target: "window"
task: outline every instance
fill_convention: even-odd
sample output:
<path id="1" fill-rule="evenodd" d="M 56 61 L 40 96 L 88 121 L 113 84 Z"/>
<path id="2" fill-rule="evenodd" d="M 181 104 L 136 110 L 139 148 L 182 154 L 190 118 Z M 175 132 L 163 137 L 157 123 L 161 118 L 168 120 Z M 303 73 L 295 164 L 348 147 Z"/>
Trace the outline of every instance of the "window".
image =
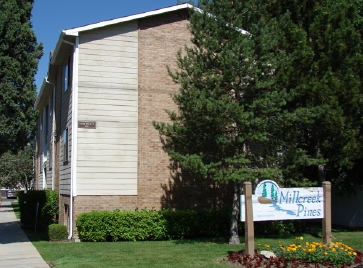
<path id="1" fill-rule="evenodd" d="M 68 144 L 68 128 L 66 128 L 63 132 L 63 142 L 62 140 L 63 144 L 62 143 L 63 150 L 63 164 L 68 164 L 68 149 L 69 151 Z"/>
<path id="2" fill-rule="evenodd" d="M 43 128 L 43 110 L 42 110 L 39 117 L 40 119 L 40 130 L 44 129 Z"/>
<path id="3" fill-rule="evenodd" d="M 69 88 L 71 84 L 71 57 L 69 56 L 65 64 L 64 69 L 64 91 L 67 91 L 68 87 Z"/>
<path id="4" fill-rule="evenodd" d="M 51 117 L 53 113 L 53 97 L 54 91 L 53 89 L 49 100 L 49 107 L 50 105 L 49 110 L 49 116 Z"/>
<path id="5" fill-rule="evenodd" d="M 43 110 L 43 129 L 43 142 L 44 146 L 43 149 L 43 153 L 44 161 L 48 160 L 47 159 L 48 141 L 48 120 L 49 106 L 46 106 Z"/>

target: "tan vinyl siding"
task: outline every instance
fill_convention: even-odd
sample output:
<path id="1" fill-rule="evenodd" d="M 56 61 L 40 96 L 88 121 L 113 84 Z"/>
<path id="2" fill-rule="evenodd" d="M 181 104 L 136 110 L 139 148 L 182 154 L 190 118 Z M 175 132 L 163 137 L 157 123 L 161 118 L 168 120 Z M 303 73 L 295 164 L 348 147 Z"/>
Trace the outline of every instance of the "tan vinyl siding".
<path id="1" fill-rule="evenodd" d="M 138 35 L 136 21 L 85 32 L 80 34 L 79 48 L 78 93 L 78 121 L 91 121 L 96 122 L 96 129 L 78 128 L 77 190 L 77 195 L 137 195 L 137 156 L 138 98 L 137 94 L 138 82 Z"/>
<path id="2" fill-rule="evenodd" d="M 64 70 L 63 66 L 61 66 L 58 78 L 58 89 L 61 90 L 61 125 L 59 134 L 60 136 L 60 165 L 59 186 L 61 195 L 69 195 L 71 186 L 71 174 L 72 140 L 72 92 L 73 88 L 71 87 L 64 91 L 63 79 L 63 75 Z M 63 131 L 68 127 L 68 161 L 64 161 L 63 157 Z"/>

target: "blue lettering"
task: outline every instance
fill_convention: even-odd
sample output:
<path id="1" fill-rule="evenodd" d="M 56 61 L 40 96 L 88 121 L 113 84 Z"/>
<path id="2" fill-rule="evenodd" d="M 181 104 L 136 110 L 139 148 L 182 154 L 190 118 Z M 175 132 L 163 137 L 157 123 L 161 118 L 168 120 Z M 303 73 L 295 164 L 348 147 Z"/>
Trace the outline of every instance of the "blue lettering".
<path id="1" fill-rule="evenodd" d="M 299 213 L 304 211 L 304 206 L 300 204 L 298 204 L 298 208 L 297 217 L 299 217 Z"/>
<path id="2" fill-rule="evenodd" d="M 288 195 L 289 193 L 288 191 L 284 197 L 282 190 L 281 192 L 280 199 L 280 204 L 284 201 L 286 201 L 286 204 L 288 200 L 286 199 L 288 199 Z"/>

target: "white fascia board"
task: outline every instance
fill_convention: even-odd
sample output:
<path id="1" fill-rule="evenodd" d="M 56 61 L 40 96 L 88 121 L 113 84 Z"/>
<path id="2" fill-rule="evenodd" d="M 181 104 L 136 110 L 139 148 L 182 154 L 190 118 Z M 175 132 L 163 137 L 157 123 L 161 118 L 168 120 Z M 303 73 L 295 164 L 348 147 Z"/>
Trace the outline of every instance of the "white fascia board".
<path id="1" fill-rule="evenodd" d="M 64 31 L 62 31 L 59 37 L 58 41 L 56 45 L 56 47 L 53 53 L 52 60 L 51 58 L 50 64 L 51 64 L 55 65 L 54 64 L 58 55 L 61 45 L 62 47 L 63 39 L 65 35 Z"/>
<path id="2" fill-rule="evenodd" d="M 151 16 L 157 15 L 174 11 L 185 9 L 193 9 L 194 7 L 193 5 L 186 3 L 169 7 L 156 10 L 142 13 L 115 19 L 104 21 L 97 23 L 84 26 L 76 28 L 65 30 L 63 32 L 64 35 L 74 36 L 78 36 L 80 32 L 82 32 L 99 28 L 124 22 L 145 18 Z"/>
<path id="3" fill-rule="evenodd" d="M 41 88 L 37 97 L 36 101 L 34 105 L 34 108 L 37 110 L 40 103 L 40 100 L 43 94 L 44 94 L 46 83 L 47 85 L 46 78 L 44 78 L 42 84 Z"/>

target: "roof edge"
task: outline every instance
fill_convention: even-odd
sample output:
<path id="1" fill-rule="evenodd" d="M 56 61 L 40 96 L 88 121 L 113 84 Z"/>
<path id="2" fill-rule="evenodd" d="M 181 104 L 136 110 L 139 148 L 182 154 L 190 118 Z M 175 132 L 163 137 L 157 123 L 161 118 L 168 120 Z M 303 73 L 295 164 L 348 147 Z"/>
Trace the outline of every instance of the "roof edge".
<path id="1" fill-rule="evenodd" d="M 150 11 L 133 15 L 115 19 L 104 21 L 84 26 L 66 30 L 63 31 L 63 35 L 78 36 L 80 32 L 82 32 L 112 25 L 124 22 L 130 21 L 147 17 L 161 14 L 174 11 L 185 9 L 192 9 L 196 8 L 192 5 L 188 3 L 183 3 L 185 4 L 181 4 L 165 8 L 157 9 L 159 10 Z"/>

